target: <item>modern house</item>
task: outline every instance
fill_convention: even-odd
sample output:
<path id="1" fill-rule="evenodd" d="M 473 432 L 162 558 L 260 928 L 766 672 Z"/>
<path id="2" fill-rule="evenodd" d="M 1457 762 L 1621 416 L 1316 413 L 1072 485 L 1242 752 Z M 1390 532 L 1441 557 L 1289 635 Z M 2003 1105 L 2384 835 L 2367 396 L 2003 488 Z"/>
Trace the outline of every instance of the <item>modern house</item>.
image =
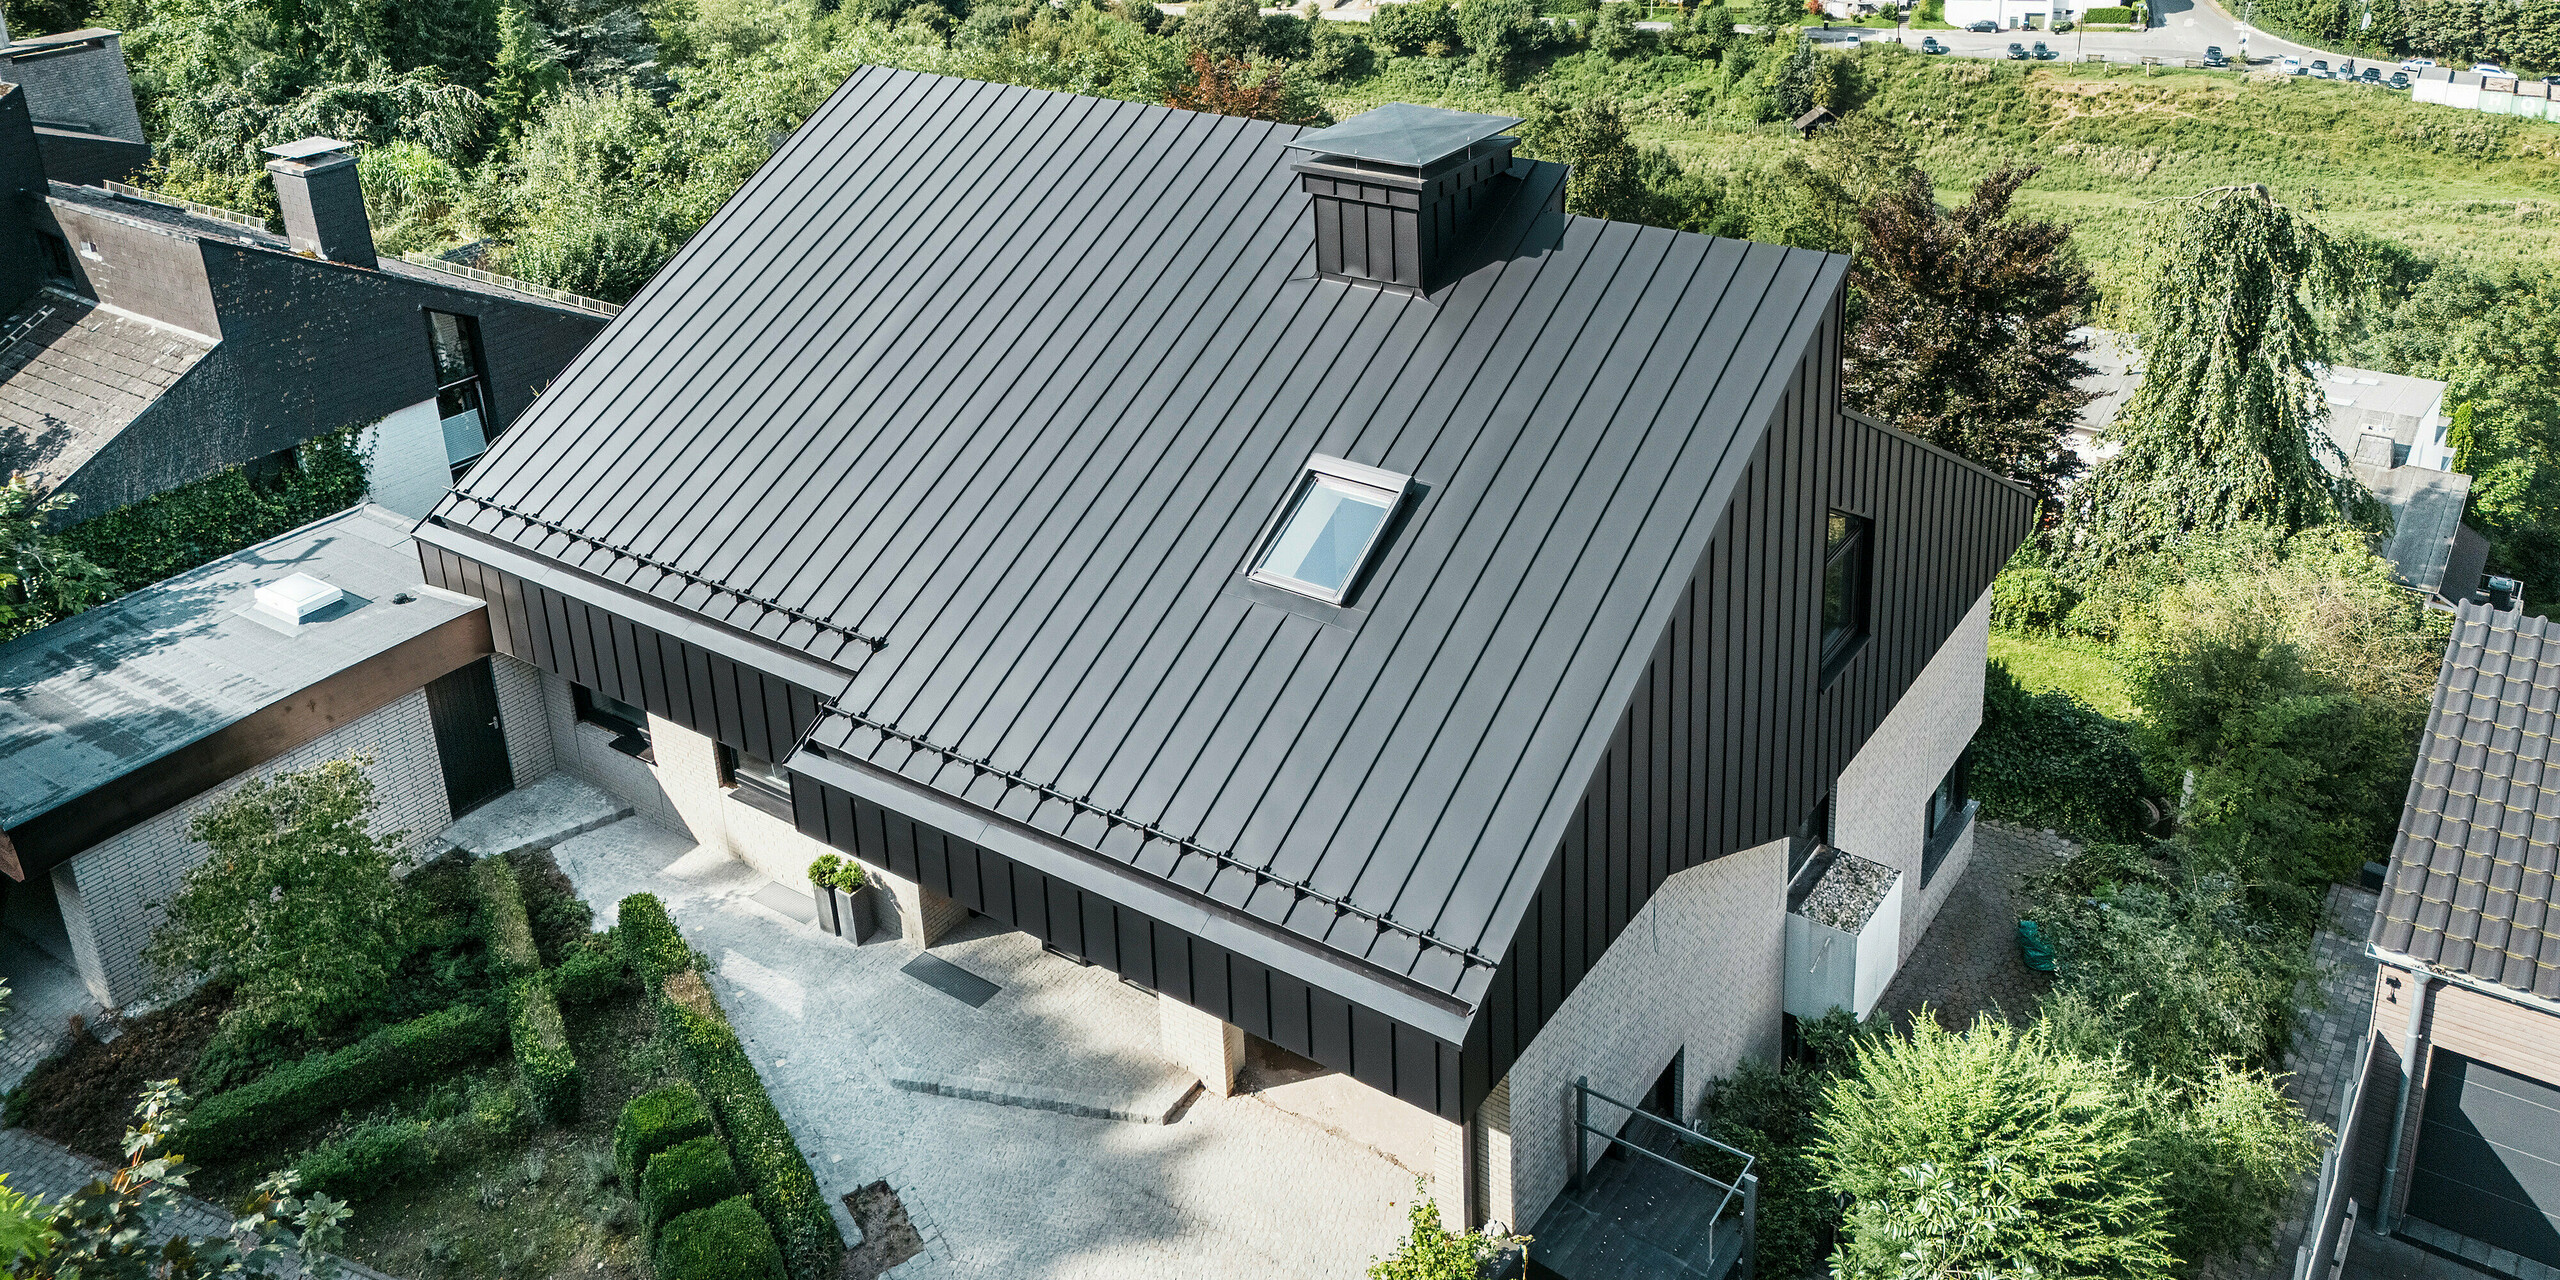
<path id="1" fill-rule="evenodd" d="M 2543 1280 L 2560 1274 L 2560 882 L 2560 747 L 2556 747 L 2552 713 L 2560 698 L 2560 627 L 2514 610 L 2467 602 L 2459 607 L 2367 951 L 2381 966 L 2372 1015 L 2373 1069 L 2342 1150 L 2359 1153 L 2344 1163 L 2341 1185 L 2373 1210 L 2378 1228 L 2497 1275 Z"/>
<path id="2" fill-rule="evenodd" d="M 489 612 L 480 601 L 424 585 L 408 535 L 412 519 L 375 505 L 346 511 L 0 645 L 0 901 L 4 924 L 76 970 L 96 1002 L 113 1009 L 149 994 L 154 983 L 141 955 L 164 902 L 204 852 L 187 834 L 191 819 L 247 776 L 359 753 L 371 754 L 381 830 L 405 830 L 420 851 L 461 812 L 552 769 L 550 729 L 529 671 L 491 663 Z"/>
<path id="3" fill-rule="evenodd" d="M 1575 1086 L 1690 1118 L 1710 1077 L 1779 1051 L 1787 1010 L 1866 1009 L 1959 877 L 1972 847 L 1961 760 L 1980 715 L 1990 580 L 2031 527 L 2031 497 L 1993 474 L 1840 406 L 1845 258 L 1565 215 L 1562 166 L 1518 157 L 1507 118 L 1393 104 L 1322 130 L 868 67 L 850 77 L 417 528 L 427 581 L 486 601 L 495 648 L 578 716 L 560 762 L 788 883 L 830 849 L 872 868 L 911 947 L 977 912 L 1158 993 L 1165 1055 L 1224 1093 L 1253 1037 L 1339 1070 L 1439 1128 L 1436 1189 L 1455 1221 L 1534 1224 L 1575 1174 L 1577 1100 L 1612 1132 L 1622 1118 Z"/>
<path id="4" fill-rule="evenodd" d="M 2452 421 L 2443 403 L 2448 385 L 2439 381 L 2339 366 L 2328 369 L 2320 389 L 2328 410 L 2326 424 L 2338 458 L 2392 513 L 2395 531 L 2375 551 L 2392 566 L 2401 582 L 2443 608 L 2471 598 L 2479 591 L 2490 548 L 2484 536 L 2464 521 L 2473 478 L 2453 470 L 2454 450 L 2447 434 Z M 2085 328 L 2077 334 L 2091 343 L 2085 358 L 2093 371 L 2079 386 L 2093 395 L 2066 441 L 2085 465 L 2093 467 L 2114 450 L 2100 438 L 2143 379 L 2142 358 L 2132 335 Z"/>
<path id="5" fill-rule="evenodd" d="M 611 316 L 610 306 L 377 255 L 350 143 L 311 138 L 270 152 L 286 235 L 272 234 L 258 218 L 159 199 L 121 186 L 77 185 L 50 171 L 61 155 L 33 86 L 0 87 L 0 472 L 37 472 L 49 487 L 78 496 L 62 519 L 80 520 L 235 466 L 290 466 L 297 445 L 323 433 L 366 423 L 375 500 L 412 516 L 421 515 Z M 108 80 L 132 110 L 121 61 L 82 52 L 72 68 Z M 69 94 L 67 72 L 52 92 Z"/>

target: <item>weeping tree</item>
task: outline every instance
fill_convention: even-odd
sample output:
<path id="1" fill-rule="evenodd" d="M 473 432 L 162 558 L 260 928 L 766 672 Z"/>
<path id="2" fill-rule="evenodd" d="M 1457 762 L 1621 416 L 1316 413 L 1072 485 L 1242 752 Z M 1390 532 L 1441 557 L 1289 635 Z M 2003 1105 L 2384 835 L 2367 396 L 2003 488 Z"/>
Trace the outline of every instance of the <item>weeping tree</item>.
<path id="1" fill-rule="evenodd" d="M 2317 383 L 2332 354 L 2313 309 L 2340 303 L 2347 284 L 2339 250 L 2316 226 L 2272 199 L 2262 185 L 2214 189 L 2183 200 L 2167 232 L 2141 341 L 2146 375 L 2103 438 L 2121 449 L 2073 491 L 2065 556 L 2073 568 L 2092 572 L 2159 549 L 2186 535 L 2260 524 L 2285 533 L 2335 521 L 2377 525 L 2388 518 L 2352 474 L 2326 430 L 2326 404 Z"/>

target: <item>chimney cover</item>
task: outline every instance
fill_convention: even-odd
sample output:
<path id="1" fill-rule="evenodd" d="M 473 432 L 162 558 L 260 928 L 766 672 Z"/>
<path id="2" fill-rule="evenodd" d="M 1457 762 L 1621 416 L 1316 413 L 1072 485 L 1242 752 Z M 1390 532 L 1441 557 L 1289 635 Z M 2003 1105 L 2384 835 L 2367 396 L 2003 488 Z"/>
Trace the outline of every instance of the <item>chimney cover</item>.
<path id="1" fill-rule="evenodd" d="M 1306 133 L 1286 145 L 1288 149 L 1314 152 L 1322 156 L 1419 169 L 1465 151 L 1474 144 L 1524 122 L 1521 118 L 1465 112 L 1403 103 L 1389 103 L 1334 125 Z"/>
<path id="2" fill-rule="evenodd" d="M 296 572 L 276 582 L 255 588 L 253 595 L 256 609 L 284 622 L 299 624 L 342 600 L 345 594 L 338 588 L 310 574 Z"/>
<path id="3" fill-rule="evenodd" d="M 1470 230 L 1480 210 L 1507 196 L 1512 184 L 1495 181 L 1510 175 L 1516 139 L 1502 134 L 1521 119 L 1393 102 L 1333 126 L 1300 135 L 1285 146 L 1307 154 L 1291 166 L 1311 200 L 1317 274 L 1322 278 L 1378 285 L 1426 296 L 1462 271 Z"/>
<path id="4" fill-rule="evenodd" d="M 356 143 L 324 137 L 310 137 L 265 149 L 263 154 L 283 160 L 307 161 L 319 156 L 352 151 Z"/>

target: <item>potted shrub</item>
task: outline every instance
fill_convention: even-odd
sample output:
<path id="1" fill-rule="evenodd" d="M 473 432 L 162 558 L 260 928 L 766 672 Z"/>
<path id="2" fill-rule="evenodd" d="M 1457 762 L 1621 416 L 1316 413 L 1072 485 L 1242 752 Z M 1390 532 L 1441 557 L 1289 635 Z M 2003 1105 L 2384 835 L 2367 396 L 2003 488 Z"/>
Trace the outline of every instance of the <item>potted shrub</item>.
<path id="1" fill-rule="evenodd" d="M 830 935 L 844 937 L 858 944 L 866 940 L 871 930 L 870 919 L 860 896 L 867 883 L 867 875 L 857 861 L 829 852 L 813 860 L 808 869 L 818 927 Z"/>
<path id="2" fill-rule="evenodd" d="M 844 860 L 831 851 L 819 856 L 808 867 L 807 876 L 812 892 L 816 927 L 830 935 L 841 936 L 844 930 L 838 894 L 833 885 Z"/>

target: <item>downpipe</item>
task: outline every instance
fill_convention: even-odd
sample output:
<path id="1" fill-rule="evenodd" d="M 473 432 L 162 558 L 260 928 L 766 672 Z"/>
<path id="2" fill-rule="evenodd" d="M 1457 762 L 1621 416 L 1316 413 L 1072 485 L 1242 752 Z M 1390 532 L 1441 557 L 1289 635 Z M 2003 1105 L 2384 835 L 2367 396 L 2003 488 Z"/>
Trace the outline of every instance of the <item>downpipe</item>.
<path id="1" fill-rule="evenodd" d="M 2395 1192 L 2400 1170 L 2407 1114 L 2415 1076 L 2420 1061 L 2419 1038 L 2429 1003 L 2433 980 L 2431 976 L 2412 971 L 2410 975 L 2409 1012 L 2403 1043 L 2403 1061 L 2390 1140 L 2389 1156 L 2383 1176 L 2375 1225 L 2378 1234 L 2389 1236 L 2396 1226 Z"/>

